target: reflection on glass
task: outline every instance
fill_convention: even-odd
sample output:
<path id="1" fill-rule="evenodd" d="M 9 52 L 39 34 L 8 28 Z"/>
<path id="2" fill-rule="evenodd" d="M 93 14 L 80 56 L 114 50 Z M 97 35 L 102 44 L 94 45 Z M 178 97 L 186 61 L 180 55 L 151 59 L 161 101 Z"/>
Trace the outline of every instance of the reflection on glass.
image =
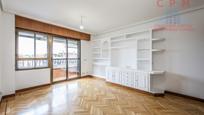
<path id="1" fill-rule="evenodd" d="M 66 39 L 64 39 L 54 38 L 53 41 L 53 57 L 54 59 L 59 58 L 66 58 Z"/>
<path id="2" fill-rule="evenodd" d="M 80 76 L 80 71 L 79 60 L 77 59 L 68 59 L 68 73 L 69 79 L 75 78 Z"/>
<path id="3" fill-rule="evenodd" d="M 79 58 L 79 52 L 78 45 L 78 41 L 70 40 L 68 42 L 68 58 Z"/>
<path id="4" fill-rule="evenodd" d="M 79 41 L 73 40 L 69 40 L 68 43 L 68 75 L 69 79 L 75 78 L 80 76 L 80 56 L 79 51 L 80 51 L 79 47 L 80 49 L 79 45 Z"/>
<path id="5" fill-rule="evenodd" d="M 34 38 L 33 37 L 19 36 L 18 41 L 18 57 L 21 58 L 34 58 Z"/>
<path id="6" fill-rule="evenodd" d="M 53 60 L 53 80 L 56 81 L 66 80 L 66 60 L 62 60 L 60 59 L 58 60 Z"/>
<path id="7" fill-rule="evenodd" d="M 65 85 L 61 86 L 56 86 L 53 90 L 52 97 L 53 95 L 52 102 L 52 106 L 53 108 L 60 107 L 60 105 L 65 105 L 65 104 L 67 101 L 67 97 L 66 97 L 68 92 L 67 91 L 67 86 Z"/>
<path id="8" fill-rule="evenodd" d="M 47 37 L 46 35 L 37 34 L 36 37 L 36 58 L 47 58 L 48 47 L 48 43 L 47 45 L 48 42 Z"/>
<path id="9" fill-rule="evenodd" d="M 75 78 L 80 76 L 80 54 L 79 56 L 80 49 L 79 45 L 80 45 L 79 41 L 74 40 L 70 40 L 54 37 L 53 42 L 53 81 L 57 81 L 64 80 L 67 78 L 70 79 Z"/>
<path id="10" fill-rule="evenodd" d="M 30 67 L 30 69 L 35 67 L 34 62 L 34 60 L 19 60 L 17 63 L 18 69 L 29 69 Z"/>
<path id="11" fill-rule="evenodd" d="M 35 60 L 35 67 L 39 68 L 48 67 L 48 60 Z"/>
<path id="12" fill-rule="evenodd" d="M 54 82 L 64 80 L 66 80 L 67 76 L 66 78 L 67 74 L 66 76 L 67 70 L 67 66 L 66 68 L 67 64 L 65 63 L 67 63 L 66 59 L 67 55 L 66 44 L 66 39 L 54 38 L 53 41 L 53 80 Z"/>
<path id="13" fill-rule="evenodd" d="M 29 69 L 37 67 L 37 68 L 41 68 L 48 67 L 48 60 L 19 60 L 18 62 L 17 60 L 17 65 L 18 69 Z"/>

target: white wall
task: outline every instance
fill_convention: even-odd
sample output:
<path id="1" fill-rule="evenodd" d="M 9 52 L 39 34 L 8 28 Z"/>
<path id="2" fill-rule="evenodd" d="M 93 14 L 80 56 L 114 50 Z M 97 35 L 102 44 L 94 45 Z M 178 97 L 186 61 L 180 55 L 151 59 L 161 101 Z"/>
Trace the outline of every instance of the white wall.
<path id="1" fill-rule="evenodd" d="M 36 86 L 47 84 L 50 84 L 50 69 L 39 69 L 35 70 L 31 70 L 21 71 L 16 71 L 15 75 L 16 79 L 15 81 L 16 85 L 16 90 L 23 89 Z"/>
<path id="2" fill-rule="evenodd" d="M 1 27 L 0 25 L 1 36 L 0 34 L 1 50 L 0 54 L 1 58 L 1 66 L 2 78 L 1 76 L 2 86 L 3 94 L 6 95 L 13 94 L 15 91 L 15 21 L 14 16 L 15 15 L 3 12 L 2 13 L 0 19 Z"/>
<path id="3" fill-rule="evenodd" d="M 178 16 L 180 19 L 193 26 L 193 30 L 191 31 L 163 31 L 159 32 L 156 36 L 165 37 L 166 39 L 165 44 L 163 44 L 163 46 L 166 50 L 165 55 L 164 57 L 159 59 L 164 61 L 160 68 L 162 68 L 166 70 L 166 90 L 183 94 L 200 98 L 204 99 L 204 76 L 203 78 L 204 72 L 203 70 L 204 66 L 204 22 L 203 24 L 204 16 L 204 9 L 186 13 Z M 163 20 L 159 20 L 127 28 L 121 29 L 120 30 L 95 36 L 94 39 L 105 38 L 116 35 L 125 33 L 132 32 L 143 29 L 147 29 L 155 25 L 155 24 L 159 24 L 163 21 L 165 21 L 164 18 Z"/>
<path id="4" fill-rule="evenodd" d="M 81 43 L 81 76 L 90 75 L 91 75 L 92 71 L 92 52 L 91 43 L 90 41 L 86 41 L 82 40 Z"/>
<path id="5" fill-rule="evenodd" d="M 1 59 L 2 55 L 2 45 L 1 44 L 3 43 L 0 42 L 0 91 L 2 94 L 2 57 Z M 3 25 L 2 24 L 2 12 L 0 9 L 0 25 Z M 0 39 L 1 41 L 2 35 L 2 28 L 3 30 L 2 26 L 0 26 Z M 2 96 L 3 95 L 0 95 L 0 101 Z"/>

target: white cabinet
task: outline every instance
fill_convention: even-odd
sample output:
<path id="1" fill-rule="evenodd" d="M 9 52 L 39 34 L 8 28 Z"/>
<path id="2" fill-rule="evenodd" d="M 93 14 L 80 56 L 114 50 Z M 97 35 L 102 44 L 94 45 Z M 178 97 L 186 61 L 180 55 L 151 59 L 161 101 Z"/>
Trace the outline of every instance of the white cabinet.
<path id="1" fill-rule="evenodd" d="M 106 80 L 109 82 L 113 83 L 118 84 L 129 87 L 142 90 L 147 91 L 148 91 L 148 80 L 149 74 L 146 72 L 138 71 L 134 70 L 130 70 L 118 68 L 111 67 L 107 67 L 106 72 L 107 72 L 106 75 L 107 76 Z"/>
<path id="2" fill-rule="evenodd" d="M 142 90 L 148 91 L 148 75 L 149 77 L 148 73 L 138 72 L 138 88 Z"/>
<path id="3" fill-rule="evenodd" d="M 134 72 L 134 76 L 133 81 L 134 86 L 132 87 L 137 88 L 138 86 L 138 76 L 137 72 Z"/>
<path id="4" fill-rule="evenodd" d="M 165 39 L 157 36 L 156 32 L 161 29 L 148 29 L 130 33 L 126 33 L 119 35 L 113 36 L 109 38 L 100 39 L 93 41 L 94 47 L 93 45 L 94 64 L 95 62 L 94 68 L 98 66 L 103 66 L 101 67 L 107 68 L 106 73 L 106 79 L 107 81 L 125 86 L 142 90 L 150 92 L 155 94 L 159 94 L 164 93 L 164 85 L 161 84 L 165 81 L 164 77 L 163 79 L 165 71 L 161 70 L 163 63 L 159 60 L 155 59 L 163 55 L 164 51 L 162 43 Z M 98 69 L 101 71 L 101 68 Z M 152 37 L 155 36 L 155 38 Z M 103 73 L 105 72 L 100 72 Z"/>

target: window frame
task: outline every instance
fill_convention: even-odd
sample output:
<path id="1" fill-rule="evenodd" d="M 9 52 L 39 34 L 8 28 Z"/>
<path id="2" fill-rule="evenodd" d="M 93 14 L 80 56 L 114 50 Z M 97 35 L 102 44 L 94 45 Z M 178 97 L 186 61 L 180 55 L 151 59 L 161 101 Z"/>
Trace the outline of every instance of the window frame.
<path id="1" fill-rule="evenodd" d="M 15 42 L 15 70 L 18 71 L 28 70 L 43 69 L 50 68 L 49 56 L 50 52 L 49 47 L 50 47 L 49 42 L 49 34 L 38 32 L 28 30 L 20 29 L 16 28 L 15 33 L 16 36 L 15 39 L 16 37 Z M 24 32 L 33 33 L 34 35 L 34 58 L 19 58 L 19 53 L 18 55 L 19 51 L 18 53 L 19 50 L 18 47 L 19 43 L 18 40 L 19 42 L 19 32 Z M 39 34 L 47 36 L 47 57 L 45 58 L 36 58 L 36 34 Z M 18 65 L 18 61 L 23 61 L 21 60 L 26 60 L 24 61 L 29 60 L 27 61 L 31 60 L 34 61 L 34 66 L 35 67 L 29 68 L 19 68 Z M 35 62 L 37 60 L 46 60 L 48 64 L 47 65 L 46 67 L 36 67 L 36 63 Z"/>

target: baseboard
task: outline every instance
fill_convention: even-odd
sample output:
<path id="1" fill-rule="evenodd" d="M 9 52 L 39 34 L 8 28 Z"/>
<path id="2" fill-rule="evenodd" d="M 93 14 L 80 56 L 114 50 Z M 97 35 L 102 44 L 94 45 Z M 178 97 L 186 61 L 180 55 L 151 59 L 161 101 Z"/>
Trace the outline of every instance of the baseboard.
<path id="1" fill-rule="evenodd" d="M 165 91 L 166 94 L 170 94 L 182 97 L 194 100 L 202 102 L 204 102 L 204 99 L 199 98 L 191 96 L 190 96 L 183 94 L 178 93 L 170 91 Z"/>
<path id="2" fill-rule="evenodd" d="M 16 90 L 16 93 L 18 93 L 30 90 L 39 88 L 49 86 L 52 84 L 50 83 L 46 84 L 45 84 L 37 86 L 27 88 Z"/>
<path id="3" fill-rule="evenodd" d="M 107 78 L 105 76 L 97 75 L 91 74 L 93 75 L 89 75 L 95 78 L 99 78 L 103 79 Z"/>
<path id="4" fill-rule="evenodd" d="M 101 80 L 106 81 L 106 79 L 104 78 L 99 77 L 91 75 L 88 75 L 92 78 Z"/>
<path id="5" fill-rule="evenodd" d="M 109 84 L 120 87 L 130 90 L 133 90 L 143 94 L 145 94 L 157 97 L 162 97 L 166 95 L 162 94 L 154 94 L 147 91 L 142 90 L 129 87 L 117 84 L 109 82 L 106 82 Z"/>
<path id="6" fill-rule="evenodd" d="M 94 76 L 91 75 L 83 75 L 85 76 L 81 76 L 81 78 L 89 78 Z"/>

